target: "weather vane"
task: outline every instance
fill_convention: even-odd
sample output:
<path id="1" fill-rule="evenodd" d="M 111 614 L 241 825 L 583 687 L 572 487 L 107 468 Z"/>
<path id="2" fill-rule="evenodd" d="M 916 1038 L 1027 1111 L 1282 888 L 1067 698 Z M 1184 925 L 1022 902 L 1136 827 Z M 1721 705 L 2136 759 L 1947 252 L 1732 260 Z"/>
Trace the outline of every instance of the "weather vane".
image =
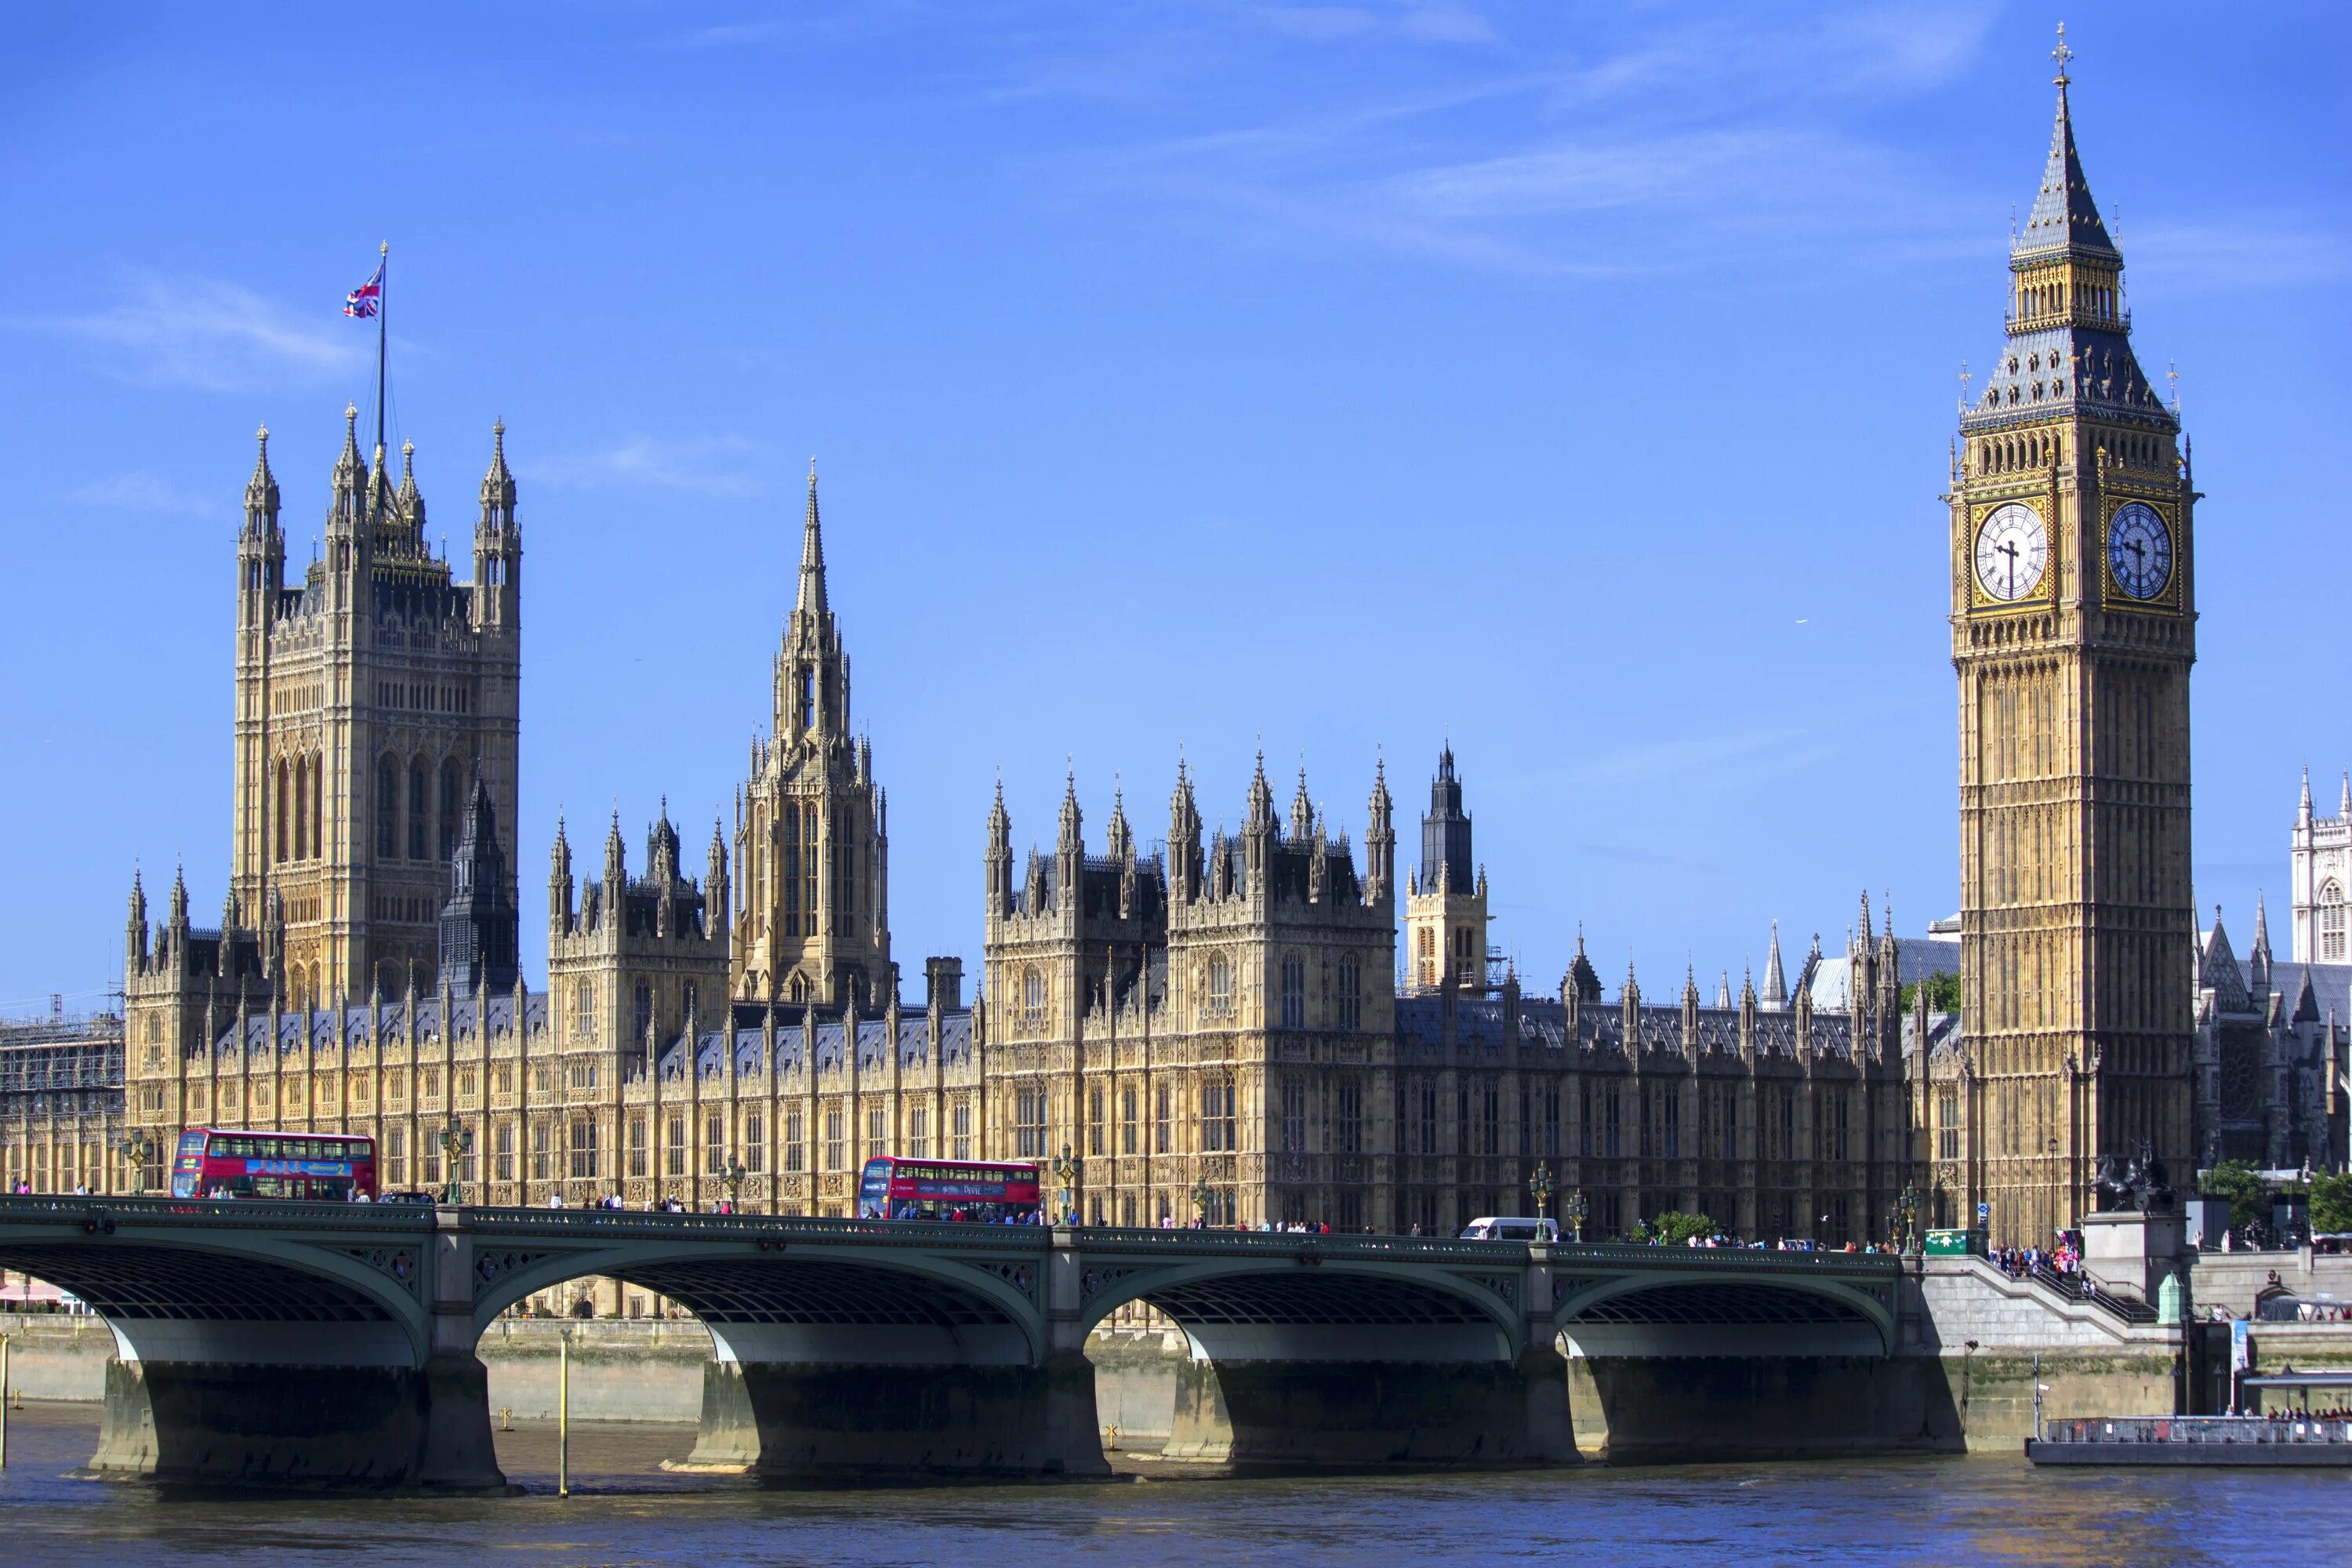
<path id="1" fill-rule="evenodd" d="M 2065 26 L 2062 19 L 2057 27 L 2057 43 L 2052 53 L 2052 57 L 2058 66 L 2058 74 L 2054 80 L 2059 86 L 2066 85 L 2070 79 L 2066 67 L 2075 54 L 2065 43 Z"/>
<path id="2" fill-rule="evenodd" d="M 1969 406 L 1969 398 L 1973 377 L 1968 363 L 1965 359 L 1958 378 L 1962 385 L 1962 393 L 1960 402 L 1960 410 L 1965 413 Z"/>

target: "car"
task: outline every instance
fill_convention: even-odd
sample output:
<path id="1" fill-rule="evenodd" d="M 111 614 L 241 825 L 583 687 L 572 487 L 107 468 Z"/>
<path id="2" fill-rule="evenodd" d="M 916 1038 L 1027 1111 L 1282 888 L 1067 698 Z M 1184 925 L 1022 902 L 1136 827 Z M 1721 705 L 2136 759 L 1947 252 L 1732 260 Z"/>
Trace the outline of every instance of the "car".
<path id="1" fill-rule="evenodd" d="M 1556 1220 L 1539 1217 L 1488 1217 L 1475 1218 L 1460 1234 L 1461 1238 L 1530 1242 L 1559 1242 L 1559 1233 Z"/>
<path id="2" fill-rule="evenodd" d="M 438 1200 L 433 1193 L 419 1191 L 393 1191 L 380 1194 L 375 1201 L 381 1204 L 404 1204 L 432 1207 L 436 1205 Z"/>

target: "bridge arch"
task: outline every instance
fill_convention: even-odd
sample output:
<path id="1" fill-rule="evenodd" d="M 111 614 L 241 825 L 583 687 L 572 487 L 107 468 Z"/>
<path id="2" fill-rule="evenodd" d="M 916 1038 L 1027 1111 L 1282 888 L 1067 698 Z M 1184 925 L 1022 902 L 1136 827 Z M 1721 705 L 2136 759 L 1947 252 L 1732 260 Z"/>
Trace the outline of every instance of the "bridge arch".
<path id="1" fill-rule="evenodd" d="M 1703 1355 L 1727 1353 L 1893 1353 L 1898 1331 L 1892 1286 L 1791 1272 L 1735 1272 L 1716 1268 L 1682 1269 L 1649 1268 L 1580 1279 L 1565 1264 L 1555 1285 L 1554 1327 L 1591 1353 Z"/>
<path id="2" fill-rule="evenodd" d="M 1139 1301 L 1152 1305 L 1179 1324 L 1207 1358 L 1255 1351 L 1290 1359 L 1335 1360 L 1380 1359 L 1383 1340 L 1402 1343 L 1409 1336 L 1415 1359 L 1513 1361 L 1525 1347 L 1522 1316 L 1516 1305 L 1517 1270 L 1494 1270 L 1492 1278 L 1400 1262 L 1336 1258 L 1306 1249 L 1291 1255 L 1264 1253 L 1193 1258 L 1158 1266 L 1087 1258 L 1082 1278 L 1079 1332 L 1087 1332 L 1121 1306 Z"/>
<path id="3" fill-rule="evenodd" d="M 537 1292 L 587 1275 L 609 1276 L 678 1301 L 709 1328 L 720 1362 L 887 1362 L 899 1364 L 1041 1365 L 1045 1356 L 1042 1261 L 998 1258 L 965 1260 L 908 1249 L 881 1257 L 872 1246 L 746 1235 L 723 1239 L 614 1236 L 552 1250 L 523 1241 L 510 1246 L 478 1233 L 475 1239 L 474 1317 L 478 1336 L 509 1308 Z"/>

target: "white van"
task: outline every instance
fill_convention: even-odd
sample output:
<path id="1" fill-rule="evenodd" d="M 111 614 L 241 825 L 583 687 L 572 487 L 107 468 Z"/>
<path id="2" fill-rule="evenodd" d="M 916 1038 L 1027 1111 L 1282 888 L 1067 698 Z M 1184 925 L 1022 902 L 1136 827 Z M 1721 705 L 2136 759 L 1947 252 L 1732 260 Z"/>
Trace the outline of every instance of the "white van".
<path id="1" fill-rule="evenodd" d="M 1473 1220 L 1461 1233 L 1461 1238 L 1530 1242 L 1558 1242 L 1560 1235 L 1557 1222 L 1549 1218 L 1523 1217 L 1480 1217 Z"/>

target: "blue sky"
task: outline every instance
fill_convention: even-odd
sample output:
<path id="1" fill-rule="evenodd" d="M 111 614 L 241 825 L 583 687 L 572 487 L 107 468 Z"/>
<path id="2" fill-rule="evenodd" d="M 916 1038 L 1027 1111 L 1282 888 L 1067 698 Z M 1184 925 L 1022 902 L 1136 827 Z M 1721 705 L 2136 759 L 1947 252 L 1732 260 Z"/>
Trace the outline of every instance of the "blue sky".
<path id="1" fill-rule="evenodd" d="M 119 975 L 122 899 L 135 860 L 159 880 L 184 857 L 199 915 L 218 908 L 227 858 L 232 537 L 256 424 L 268 422 L 294 555 L 320 528 L 345 400 L 367 401 L 373 336 L 338 309 L 390 240 L 394 440 L 413 438 L 432 524 L 464 550 L 493 418 L 507 419 L 527 552 L 522 868 L 526 968 L 541 973 L 540 876 L 559 806 L 589 830 L 616 806 L 635 847 L 663 796 L 698 844 L 766 718 L 769 659 L 792 590 L 807 459 L 820 460 L 832 584 L 891 811 L 894 933 L 899 959 L 978 951 L 985 813 L 1000 766 L 1018 843 L 1049 840 L 1067 757 L 1097 838 L 1118 782 L 1144 836 L 1159 837 L 1180 746 L 1199 773 L 1205 816 L 1235 824 L 1257 744 L 1286 802 L 1301 759 L 1331 818 L 1360 833 L 1375 756 L 1386 755 L 1408 845 L 1439 744 L 1458 754 L 1506 946 L 1535 985 L 1556 984 L 1582 924 L 1604 976 L 1635 958 L 1652 986 L 1761 960 L 1769 921 L 1837 943 L 1864 886 L 1911 931 L 1958 904 L 1943 487 L 1961 363 L 1999 348 L 2010 214 L 2032 197 L 2049 137 L 2052 11 L 2011 5 L 868 5 L 20 9 L 0 70 L 0 722 L 15 900 L 0 929 L 0 1010 L 96 1003 Z M 2200 479 L 2196 853 L 2199 898 L 2247 914 L 2258 887 L 2280 891 L 2298 767 L 2333 782 L 2351 760 L 2324 578 L 2344 541 L 2339 396 L 2347 348 L 2346 11 L 2070 5 L 2077 130 L 2094 190 L 2121 234 L 2142 362 L 2178 367 Z"/>

